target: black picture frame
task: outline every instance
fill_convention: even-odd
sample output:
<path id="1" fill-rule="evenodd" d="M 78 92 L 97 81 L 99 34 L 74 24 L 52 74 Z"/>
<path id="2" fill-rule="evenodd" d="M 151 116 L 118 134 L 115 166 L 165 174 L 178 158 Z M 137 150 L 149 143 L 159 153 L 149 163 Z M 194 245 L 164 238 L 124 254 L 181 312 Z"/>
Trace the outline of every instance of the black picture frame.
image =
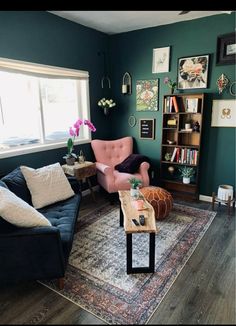
<path id="1" fill-rule="evenodd" d="M 208 87 L 208 75 L 210 55 L 208 54 L 203 54 L 201 55 L 195 55 L 186 57 L 182 57 L 178 59 L 178 63 L 177 65 L 178 69 L 177 74 L 177 89 L 181 90 L 194 89 L 203 89 Z"/>
<path id="2" fill-rule="evenodd" d="M 235 64 L 236 62 L 236 42 L 235 32 L 218 36 L 217 41 L 217 49 L 216 64 L 218 65 L 231 64 Z"/>
<path id="3" fill-rule="evenodd" d="M 154 140 L 155 138 L 155 119 L 139 119 L 139 138 L 142 139 L 147 139 Z"/>

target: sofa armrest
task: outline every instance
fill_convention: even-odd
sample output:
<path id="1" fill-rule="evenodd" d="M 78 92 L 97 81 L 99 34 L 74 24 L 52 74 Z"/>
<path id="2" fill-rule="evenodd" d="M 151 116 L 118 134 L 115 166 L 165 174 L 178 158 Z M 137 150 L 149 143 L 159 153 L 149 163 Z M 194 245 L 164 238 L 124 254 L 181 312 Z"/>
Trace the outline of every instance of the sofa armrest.
<path id="1" fill-rule="evenodd" d="M 143 162 L 140 164 L 139 171 L 140 175 L 141 173 L 142 179 L 142 186 L 149 186 L 150 183 L 148 171 L 150 167 L 150 164 L 147 162 Z"/>
<path id="2" fill-rule="evenodd" d="M 1 263 L 0 276 L 0 282 L 8 282 L 24 280 L 31 280 L 57 278 L 64 276 L 65 268 L 65 262 L 59 230 L 55 227 L 48 227 L 22 228 L 17 228 L 13 231 L 0 234 L 0 259 Z"/>
<path id="3" fill-rule="evenodd" d="M 71 176 L 67 176 L 68 181 L 69 181 L 72 188 L 75 193 L 79 193 L 81 192 L 81 188 L 79 183 L 77 179 L 75 178 L 77 177 Z"/>

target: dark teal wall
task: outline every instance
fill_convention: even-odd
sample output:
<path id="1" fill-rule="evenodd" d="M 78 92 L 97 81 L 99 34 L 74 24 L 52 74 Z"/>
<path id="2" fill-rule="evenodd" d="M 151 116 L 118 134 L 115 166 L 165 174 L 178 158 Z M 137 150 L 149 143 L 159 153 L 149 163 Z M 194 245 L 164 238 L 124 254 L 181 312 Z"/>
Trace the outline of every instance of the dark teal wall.
<path id="1" fill-rule="evenodd" d="M 92 137 L 105 138 L 109 136 L 109 130 L 103 127 L 105 119 L 104 116 L 97 106 L 97 102 L 103 95 L 103 91 L 101 87 L 101 79 L 104 73 L 103 57 L 98 56 L 98 52 L 107 52 L 107 47 L 108 35 L 69 21 L 49 13 L 41 11 L 0 11 L 0 57 L 56 66 L 89 71 L 90 77 L 90 96 L 91 118 L 97 128 L 97 132 L 92 134 Z M 66 151 L 66 147 L 60 149 L 18 156 L 11 158 L 0 160 L 0 175 L 8 172 L 20 164 L 26 164 L 35 168 L 58 161 L 63 162 L 62 158 Z M 92 154 L 90 148 L 90 144 L 75 147 L 77 153 L 82 148 L 87 158 L 91 160 Z"/>
<path id="2" fill-rule="evenodd" d="M 151 181 L 157 184 L 160 163 L 162 106 L 162 96 L 168 92 L 168 88 L 162 83 L 165 75 L 176 81 L 177 69 L 177 58 L 191 55 L 210 54 L 209 85 L 203 92 L 207 93 L 207 99 L 205 107 L 201 167 L 200 194 L 211 195 L 212 191 L 217 189 L 218 185 L 224 183 L 235 185 L 235 128 L 211 128 L 211 100 L 219 98 L 232 98 L 228 91 L 221 95 L 217 94 L 216 80 L 221 73 L 225 73 L 231 81 L 235 80 L 235 65 L 216 66 L 216 41 L 218 35 L 230 33 L 235 30 L 235 14 L 213 16 L 202 19 L 173 24 L 110 36 L 74 23 L 46 12 L 34 11 L 0 11 L 0 57 L 21 60 L 50 65 L 66 67 L 75 69 L 88 70 L 90 74 L 90 96 L 91 118 L 97 128 L 97 132 L 92 134 L 93 138 L 113 139 L 119 137 L 130 135 L 135 138 L 135 150 L 151 157 L 156 179 Z M 18 156 L 0 160 L 0 175 L 8 172 L 20 164 L 25 164 L 35 168 L 58 161 L 63 162 L 62 156 L 65 154 L 66 148 Z M 135 84 L 137 79 L 155 79 L 159 77 L 159 111 L 146 113 L 136 112 Z M 140 140 L 138 136 L 138 124 L 132 129 L 128 124 L 128 118 L 132 113 L 138 118 L 156 118 L 156 131 L 155 140 Z M 171 45 L 171 52 L 170 73 L 152 74 L 152 49 Z M 108 93 L 116 100 L 117 105 L 109 116 L 105 117 L 97 104 L 97 100 Z M 98 56 L 98 52 L 107 52 L 108 41 L 110 52 L 106 57 L 112 89 L 108 91 L 106 83 L 103 90 L 101 86 L 101 79 L 104 74 L 104 63 L 103 56 Z M 131 73 L 133 85 L 133 92 L 131 96 L 121 94 L 122 75 L 127 71 Z M 87 158 L 93 159 L 90 144 L 76 147 L 77 152 L 82 148 Z"/>
<path id="3" fill-rule="evenodd" d="M 137 151 L 148 156 L 152 159 L 153 168 L 155 173 L 154 184 L 158 183 L 160 164 L 161 138 L 162 108 L 162 101 L 163 95 L 168 93 L 168 87 L 163 83 L 164 77 L 168 76 L 175 81 L 177 77 L 177 60 L 181 57 L 203 54 L 210 54 L 210 62 L 208 82 L 208 88 L 201 90 L 193 90 L 189 92 L 202 92 L 207 93 L 202 139 L 200 173 L 200 194 L 210 195 L 217 190 L 219 184 L 230 184 L 235 186 L 235 128 L 211 128 L 211 107 L 212 99 L 233 99 L 228 90 L 221 95 L 218 94 L 216 83 L 217 78 L 223 73 L 227 75 L 231 82 L 235 80 L 235 65 L 216 66 L 216 50 L 217 36 L 235 31 L 236 18 L 234 12 L 230 15 L 226 14 L 213 16 L 205 18 L 135 31 L 116 35 L 110 37 L 110 55 L 112 71 L 111 71 L 114 96 L 118 104 L 116 109 L 112 113 L 110 120 L 116 127 L 112 129 L 111 139 L 131 135 L 135 138 L 135 147 Z M 136 81 L 140 79 L 155 79 L 159 78 L 159 112 L 136 112 L 136 94 L 135 89 Z M 163 47 L 171 45 L 170 73 L 152 74 L 152 54 L 153 48 Z M 128 126 L 128 117 L 132 114 L 136 115 L 137 121 L 141 118 L 156 118 L 156 131 L 155 140 L 143 140 L 138 137 L 138 124 L 132 128 Z M 132 95 L 121 95 L 122 76 L 127 71 L 132 75 Z"/>

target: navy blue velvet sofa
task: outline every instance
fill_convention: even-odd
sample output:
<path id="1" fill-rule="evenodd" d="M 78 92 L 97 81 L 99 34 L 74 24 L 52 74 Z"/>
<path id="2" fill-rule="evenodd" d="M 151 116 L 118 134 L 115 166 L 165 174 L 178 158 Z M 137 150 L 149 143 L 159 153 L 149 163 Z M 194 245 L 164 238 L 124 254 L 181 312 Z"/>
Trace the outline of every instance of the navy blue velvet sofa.
<path id="1" fill-rule="evenodd" d="M 30 280 L 39 280 L 58 279 L 60 288 L 64 287 L 64 276 L 69 256 L 72 246 L 76 223 L 78 217 L 81 199 L 81 194 L 79 185 L 74 177 L 67 177 L 75 193 L 73 197 L 42 208 L 38 210 L 41 213 L 51 222 L 52 226 L 42 227 L 24 228 L 15 226 L 9 223 L 0 217 L 0 260 L 1 264 L 0 273 L 0 285 L 6 283 Z M 5 176 L 0 181 L 0 185 L 7 188 L 29 204 L 32 205 L 30 193 L 23 175 L 19 167 Z"/>

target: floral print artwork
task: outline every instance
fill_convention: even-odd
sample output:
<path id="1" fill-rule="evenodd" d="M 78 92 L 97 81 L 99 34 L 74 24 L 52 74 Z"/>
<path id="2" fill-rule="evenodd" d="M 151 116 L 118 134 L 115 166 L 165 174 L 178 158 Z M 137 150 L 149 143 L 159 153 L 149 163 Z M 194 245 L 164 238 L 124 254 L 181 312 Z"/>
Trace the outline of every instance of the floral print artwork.
<path id="1" fill-rule="evenodd" d="M 157 111 L 158 109 L 158 79 L 154 80 L 138 80 L 136 86 L 136 110 L 139 111 Z"/>
<path id="2" fill-rule="evenodd" d="M 183 58 L 179 59 L 178 76 L 178 89 L 186 89 L 203 88 L 207 88 L 208 67 L 209 63 L 209 55 L 201 55 L 203 56 L 199 56 Z"/>

